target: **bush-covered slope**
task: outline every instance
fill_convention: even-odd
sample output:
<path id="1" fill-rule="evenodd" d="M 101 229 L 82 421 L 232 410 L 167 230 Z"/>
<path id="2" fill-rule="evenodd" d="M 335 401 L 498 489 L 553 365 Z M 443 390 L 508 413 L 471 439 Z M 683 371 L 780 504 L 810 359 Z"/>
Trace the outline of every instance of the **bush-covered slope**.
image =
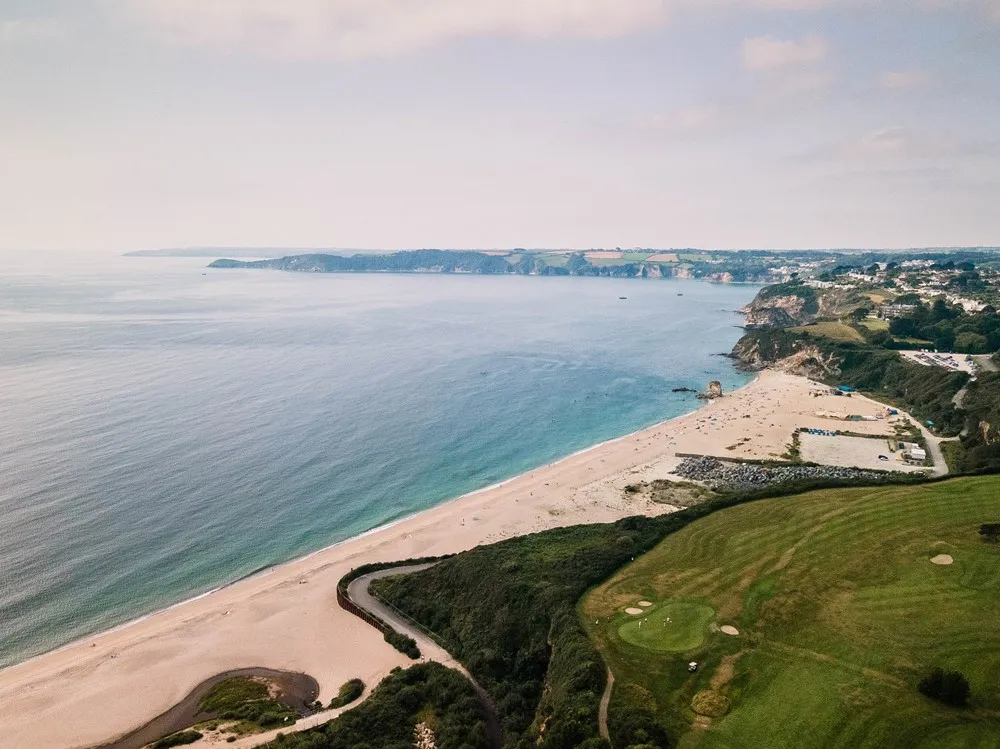
<path id="1" fill-rule="evenodd" d="M 417 574 L 377 581 L 376 591 L 438 634 L 449 648 L 496 700 L 506 747 L 542 747 L 549 749 L 576 747 L 597 738 L 597 707 L 606 680 L 602 661 L 581 629 L 574 607 L 583 592 L 653 545 L 672 521 L 631 518 L 615 524 L 572 527 L 530 536 L 472 550 Z"/>
<path id="2" fill-rule="evenodd" d="M 467 679 L 456 671 L 434 663 L 418 664 L 406 670 L 396 669 L 381 683 L 367 700 L 329 723 L 314 729 L 282 736 L 267 745 L 274 749 L 412 749 L 415 745 L 414 727 L 421 721 L 431 728 L 435 749 L 488 749 L 489 745 L 482 710 Z"/>

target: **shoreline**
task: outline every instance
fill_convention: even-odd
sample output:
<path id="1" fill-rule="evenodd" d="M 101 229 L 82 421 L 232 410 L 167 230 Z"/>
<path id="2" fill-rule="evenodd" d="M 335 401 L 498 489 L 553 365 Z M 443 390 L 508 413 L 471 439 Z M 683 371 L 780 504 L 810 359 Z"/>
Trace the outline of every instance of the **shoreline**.
<path id="1" fill-rule="evenodd" d="M 171 611 L 196 602 L 245 582 L 269 575 L 285 566 L 298 563 L 377 533 L 390 530 L 399 525 L 436 509 L 501 488 L 534 472 L 556 466 L 563 462 L 627 439 L 650 429 L 666 425 L 689 416 L 704 408 L 710 401 L 697 401 L 694 410 L 661 420 L 623 435 L 605 440 L 580 449 L 546 463 L 477 489 L 455 496 L 447 498 L 427 507 L 379 524 L 361 532 L 304 554 L 263 566 L 238 578 L 107 628 L 88 633 L 53 648 L 0 668 L 0 675 L 7 671 L 73 647 L 82 642 L 109 635 L 139 624 L 159 614 Z M 728 393 L 732 395 L 754 384 L 759 378 L 759 373 L 749 381 Z"/>
<path id="2" fill-rule="evenodd" d="M 328 699 L 347 679 L 360 678 L 373 687 L 393 668 L 412 662 L 386 644 L 378 632 L 336 606 L 336 586 L 342 576 L 360 564 L 448 554 L 557 527 L 614 521 L 627 516 L 660 514 L 677 509 L 624 491 L 625 485 L 668 478 L 679 463 L 678 451 L 729 457 L 768 457 L 783 452 L 794 428 L 823 422 L 812 415 L 817 408 L 836 408 L 825 403 L 829 391 L 804 378 L 767 369 L 745 385 L 694 410 L 631 433 L 592 445 L 545 465 L 409 515 L 143 617 L 0 670 L 0 732 L 15 745 L 75 749 L 101 745 L 141 725 L 178 703 L 195 685 L 217 673 L 250 666 L 312 674 L 320 686 L 320 699 Z M 865 421 L 860 428 L 884 426 Z M 864 405 L 859 397 L 851 407 Z"/>

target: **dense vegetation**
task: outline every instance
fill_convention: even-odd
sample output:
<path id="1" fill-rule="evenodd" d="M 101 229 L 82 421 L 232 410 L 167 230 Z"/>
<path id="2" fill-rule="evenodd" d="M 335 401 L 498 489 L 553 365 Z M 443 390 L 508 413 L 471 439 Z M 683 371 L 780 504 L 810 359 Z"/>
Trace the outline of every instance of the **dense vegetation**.
<path id="1" fill-rule="evenodd" d="M 295 722 L 299 716 L 297 712 L 271 696 L 267 684 L 263 681 L 249 677 L 233 677 L 217 683 L 201 701 L 199 709 L 220 719 L 242 721 L 250 725 L 239 731 L 243 733 L 281 725 L 289 725 Z"/>
<path id="2" fill-rule="evenodd" d="M 965 430 L 961 439 L 962 450 L 959 455 L 958 470 L 969 472 L 978 472 L 1000 467 L 1000 373 L 986 373 L 979 376 L 975 382 L 970 383 L 962 401 L 962 409 L 965 414 Z"/>
<path id="3" fill-rule="evenodd" d="M 341 686 L 336 697 L 330 702 L 329 709 L 339 708 L 347 705 L 361 697 L 364 692 L 365 686 L 364 682 L 360 679 L 355 678 L 350 680 Z"/>
<path id="4" fill-rule="evenodd" d="M 152 745 L 152 749 L 165 749 L 192 744 L 200 740 L 204 734 L 194 730 L 185 730 L 165 737 L 157 741 Z"/>
<path id="5" fill-rule="evenodd" d="M 970 687 L 968 681 L 959 671 L 946 671 L 940 668 L 935 668 L 922 680 L 918 686 L 919 691 L 926 696 L 953 707 L 964 707 L 968 704 L 970 696 Z"/>
<path id="6" fill-rule="evenodd" d="M 961 307 L 952 306 L 939 299 L 931 305 L 918 304 L 911 314 L 893 319 L 889 323 L 889 332 L 873 336 L 873 343 L 893 344 L 892 338 L 925 340 L 937 350 L 970 354 L 986 354 L 1000 350 L 1000 318 L 993 307 L 987 307 L 978 313 L 970 314 L 964 312 Z"/>
<path id="7" fill-rule="evenodd" d="M 662 533 L 660 524 L 640 517 L 609 525 L 596 525 L 557 530 L 478 548 L 414 575 L 376 581 L 379 594 L 435 632 L 493 697 L 501 720 L 505 747 L 539 746 L 549 749 L 576 747 L 597 737 L 597 706 L 606 679 L 601 660 L 581 628 L 574 607 L 585 589 L 603 579 L 635 555 L 651 547 Z"/>
<path id="8" fill-rule="evenodd" d="M 417 723 L 423 722 L 433 730 L 435 749 L 488 749 L 489 745 L 482 708 L 466 678 L 457 672 L 435 663 L 425 663 L 403 670 L 397 668 L 381 682 L 368 699 L 336 719 L 318 728 L 281 736 L 267 745 L 273 749 L 412 749 L 414 745 L 414 730 Z"/>
<path id="9" fill-rule="evenodd" d="M 1000 630 L 993 626 L 1000 611 L 1000 552 L 980 539 L 980 527 L 1000 514 L 1000 495 L 995 477 L 973 477 L 906 486 L 817 491 L 787 499 L 753 502 L 722 510 L 688 525 L 586 594 L 580 606 L 580 618 L 616 677 L 608 722 L 616 749 L 630 746 L 619 731 L 630 728 L 633 714 L 652 712 L 674 741 L 687 749 L 730 749 L 734 747 L 808 747 L 901 749 L 1000 746 Z M 930 670 L 937 667 L 963 673 L 971 688 L 968 707 L 960 712 L 928 701 L 917 691 Z M 934 697 L 961 704 L 962 682 L 953 676 L 933 680 Z M 945 552 L 953 558 L 953 564 L 931 563 Z M 639 617 L 624 610 L 646 602 Z M 735 627 L 735 636 L 719 630 L 724 626 Z"/>
<path id="10" fill-rule="evenodd" d="M 421 653 L 417 644 L 414 639 L 393 629 L 388 629 L 383 636 L 384 640 L 393 647 L 400 652 L 415 660 L 421 658 Z"/>

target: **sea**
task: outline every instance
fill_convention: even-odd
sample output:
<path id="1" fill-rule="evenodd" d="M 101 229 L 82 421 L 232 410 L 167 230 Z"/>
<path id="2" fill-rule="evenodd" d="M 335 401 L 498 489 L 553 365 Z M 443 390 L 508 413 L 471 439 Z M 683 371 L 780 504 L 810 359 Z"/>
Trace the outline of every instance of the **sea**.
<path id="1" fill-rule="evenodd" d="M 728 390 L 748 382 L 724 356 L 741 335 L 739 308 L 752 299 L 759 287 L 672 280 L 413 274 L 308 274 L 274 271 L 209 269 L 205 258 L 124 257 L 103 253 L 5 253 L 0 256 L 0 665 L 8 665 L 170 605 L 581 450 L 698 408 L 693 394 L 672 392 L 673 387 L 701 388 L 716 379 Z"/>

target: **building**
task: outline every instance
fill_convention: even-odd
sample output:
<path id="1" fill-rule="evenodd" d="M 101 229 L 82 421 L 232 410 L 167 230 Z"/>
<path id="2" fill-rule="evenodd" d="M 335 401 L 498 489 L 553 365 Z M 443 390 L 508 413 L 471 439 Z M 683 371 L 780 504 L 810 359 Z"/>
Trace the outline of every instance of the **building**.
<path id="1" fill-rule="evenodd" d="M 878 308 L 877 317 L 888 320 L 909 315 L 917 309 L 917 305 L 903 304 L 886 304 Z"/>

